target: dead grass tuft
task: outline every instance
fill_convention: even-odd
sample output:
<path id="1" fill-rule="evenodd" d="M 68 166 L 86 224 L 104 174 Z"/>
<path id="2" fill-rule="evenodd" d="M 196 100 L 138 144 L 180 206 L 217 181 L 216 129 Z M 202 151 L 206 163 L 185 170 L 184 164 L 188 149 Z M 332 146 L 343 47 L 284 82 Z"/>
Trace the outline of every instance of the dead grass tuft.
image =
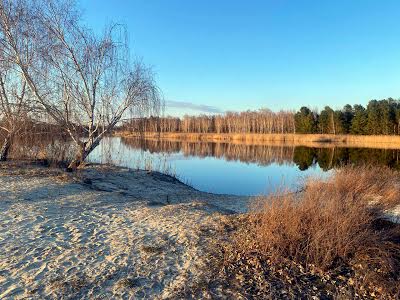
<path id="1" fill-rule="evenodd" d="M 375 168 L 369 167 L 359 168 L 347 167 L 339 170 L 327 180 L 311 179 L 307 181 L 303 192 L 299 194 L 287 193 L 260 198 L 254 210 L 247 219 L 246 229 L 237 235 L 234 247 L 243 255 L 249 257 L 260 257 L 264 261 L 268 261 L 272 266 L 287 265 L 291 263 L 299 264 L 307 270 L 318 270 L 326 274 L 330 272 L 348 274 L 346 279 L 356 292 L 364 291 L 385 295 L 395 295 L 399 293 L 400 267 L 400 232 L 399 225 L 383 220 L 384 212 L 400 204 L 400 195 L 399 174 L 387 168 Z"/>

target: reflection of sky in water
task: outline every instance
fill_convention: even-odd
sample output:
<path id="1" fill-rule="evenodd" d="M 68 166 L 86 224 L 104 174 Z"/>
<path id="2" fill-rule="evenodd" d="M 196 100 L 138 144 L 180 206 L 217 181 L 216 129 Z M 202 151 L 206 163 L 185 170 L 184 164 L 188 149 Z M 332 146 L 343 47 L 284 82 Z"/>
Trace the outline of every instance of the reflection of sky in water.
<path id="1" fill-rule="evenodd" d="M 121 166 L 137 169 L 148 169 L 157 170 L 175 175 L 183 181 L 202 191 L 223 194 L 252 195 L 257 195 L 272 192 L 284 186 L 293 189 L 299 186 L 304 178 L 311 175 L 326 176 L 329 172 L 324 173 L 317 165 L 312 167 L 305 171 L 301 171 L 294 163 L 281 164 L 273 163 L 267 166 L 261 166 L 255 163 L 246 163 L 238 161 L 227 161 L 222 158 L 208 157 L 185 156 L 182 152 L 176 153 L 152 153 L 143 150 L 131 148 L 121 142 L 120 138 L 109 138 L 96 148 L 89 158 L 90 162 L 103 163 L 110 163 Z"/>

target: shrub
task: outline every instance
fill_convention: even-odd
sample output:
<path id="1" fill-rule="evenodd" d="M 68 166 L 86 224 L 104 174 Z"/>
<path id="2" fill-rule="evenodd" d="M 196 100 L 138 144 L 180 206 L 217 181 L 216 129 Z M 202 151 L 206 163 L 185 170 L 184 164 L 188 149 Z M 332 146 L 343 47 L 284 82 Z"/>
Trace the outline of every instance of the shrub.
<path id="1" fill-rule="evenodd" d="M 347 167 L 338 170 L 326 180 L 314 178 L 308 179 L 301 193 L 282 193 L 259 199 L 250 214 L 246 236 L 239 235 L 236 241 L 239 248 L 244 252 L 252 255 L 257 254 L 274 264 L 290 262 L 300 263 L 307 268 L 316 268 L 324 272 L 340 269 L 349 270 L 354 275 L 355 285 L 361 287 L 371 287 L 375 290 L 392 294 L 398 292 L 400 268 L 399 226 L 383 219 L 384 212 L 400 204 L 400 182 L 398 173 L 386 168 L 375 168 L 369 167 L 359 168 Z"/>

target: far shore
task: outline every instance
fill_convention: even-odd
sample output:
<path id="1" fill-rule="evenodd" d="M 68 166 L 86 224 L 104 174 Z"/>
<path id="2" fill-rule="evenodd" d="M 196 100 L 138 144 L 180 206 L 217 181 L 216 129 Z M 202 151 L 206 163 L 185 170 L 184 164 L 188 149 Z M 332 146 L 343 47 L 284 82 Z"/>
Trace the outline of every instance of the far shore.
<path id="1" fill-rule="evenodd" d="M 369 148 L 390 149 L 400 149 L 400 136 L 394 135 L 344 135 L 322 134 L 273 134 L 231 133 L 170 133 L 146 132 L 144 133 L 123 131 L 125 132 L 117 132 L 113 135 L 128 138 L 134 138 L 143 137 L 147 139 L 165 139 L 175 141 L 184 141 L 195 142 L 199 141 L 208 142 L 225 142 L 245 144 L 249 143 L 257 145 L 277 145 L 300 146 L 324 148 L 329 147 Z"/>

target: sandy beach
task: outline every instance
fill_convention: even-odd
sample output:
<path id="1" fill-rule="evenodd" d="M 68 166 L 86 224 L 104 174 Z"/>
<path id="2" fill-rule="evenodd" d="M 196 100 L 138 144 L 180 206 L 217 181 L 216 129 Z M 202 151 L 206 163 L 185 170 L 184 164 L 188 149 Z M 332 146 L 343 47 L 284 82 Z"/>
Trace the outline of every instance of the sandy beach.
<path id="1" fill-rule="evenodd" d="M 42 299 L 99 298 L 103 299 L 120 298 L 137 298 L 166 299 L 195 296 L 209 298 L 215 296 L 235 296 L 227 289 L 223 289 L 216 283 L 206 289 L 200 288 L 209 280 L 210 264 L 208 252 L 211 239 L 216 240 L 221 235 L 216 233 L 231 213 L 243 211 L 249 200 L 245 197 L 214 195 L 197 191 L 173 178 L 156 172 L 136 171 L 118 168 L 93 166 L 74 174 L 67 174 L 60 170 L 28 166 L 21 168 L 3 165 L 0 171 L 0 299 Z"/>
<path id="2" fill-rule="evenodd" d="M 67 173 L 60 169 L 42 167 L 37 165 L 16 163 L 3 163 L 0 167 L 0 299 L 214 299 L 259 297 L 286 298 L 301 297 L 306 295 L 318 298 L 336 295 L 351 295 L 351 289 L 346 282 L 335 279 L 323 274 L 316 277 L 300 269 L 276 270 L 274 266 L 262 266 L 255 257 L 235 257 L 231 236 L 242 217 L 252 199 L 248 197 L 210 194 L 195 190 L 172 177 L 159 173 L 105 166 L 93 165 L 73 173 Z M 224 267 L 224 249 L 231 249 L 228 268 Z M 398 223 L 399 210 L 388 212 L 389 219 Z"/>

